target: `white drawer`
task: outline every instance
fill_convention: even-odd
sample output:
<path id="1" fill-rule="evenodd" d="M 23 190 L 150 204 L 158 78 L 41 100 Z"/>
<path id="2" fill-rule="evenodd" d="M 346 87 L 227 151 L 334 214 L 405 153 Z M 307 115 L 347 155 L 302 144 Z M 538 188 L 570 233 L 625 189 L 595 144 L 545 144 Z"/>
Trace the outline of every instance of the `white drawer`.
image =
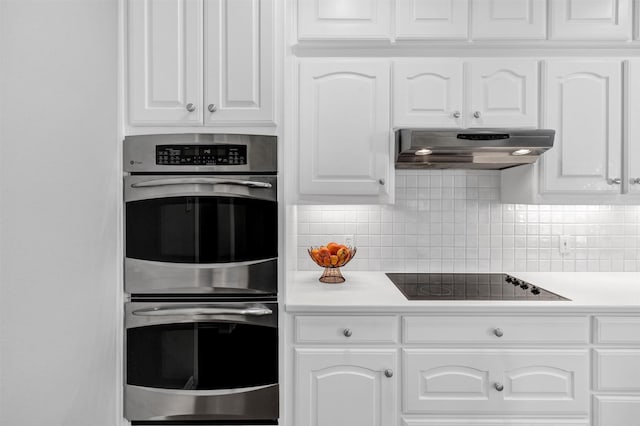
<path id="1" fill-rule="evenodd" d="M 607 391 L 628 391 L 635 392 L 640 391 L 640 350 L 622 349 L 599 349 L 594 351 L 594 386 L 596 390 Z"/>
<path id="2" fill-rule="evenodd" d="M 589 426 L 589 420 L 548 419 L 502 419 L 498 418 L 486 419 L 453 420 L 447 419 L 433 419 L 402 419 L 402 426 L 508 426 Z"/>
<path id="3" fill-rule="evenodd" d="M 297 343 L 394 343 L 398 341 L 398 325 L 396 316 L 295 316 L 295 335 Z"/>
<path id="4" fill-rule="evenodd" d="M 593 426 L 632 426 L 637 425 L 640 418 L 640 396 L 595 396 L 593 405 L 594 409 L 593 418 Z"/>
<path id="5" fill-rule="evenodd" d="M 531 316 L 471 316 L 467 317 L 459 316 L 405 316 L 403 320 L 403 343 L 487 343 L 498 344 L 531 343 L 570 344 L 589 343 L 589 325 L 587 317 Z"/>
<path id="6" fill-rule="evenodd" d="M 640 345 L 640 317 L 627 317 L 599 316 L 594 319 L 594 343 L 599 344 L 629 344 Z"/>
<path id="7" fill-rule="evenodd" d="M 406 414 L 491 414 L 548 415 L 561 414 L 586 415 L 588 411 L 589 395 L 589 355 L 587 350 L 522 350 L 466 349 L 462 350 L 426 349 L 404 349 L 402 358 L 403 408 Z"/>

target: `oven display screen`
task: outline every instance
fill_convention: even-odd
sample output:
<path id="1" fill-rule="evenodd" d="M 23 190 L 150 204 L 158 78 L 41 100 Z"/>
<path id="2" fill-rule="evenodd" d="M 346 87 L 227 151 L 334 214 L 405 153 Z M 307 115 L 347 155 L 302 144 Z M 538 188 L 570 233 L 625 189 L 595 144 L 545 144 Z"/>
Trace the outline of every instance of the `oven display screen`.
<path id="1" fill-rule="evenodd" d="M 247 149 L 246 145 L 158 145 L 156 148 L 156 164 L 161 165 L 220 165 L 231 166 L 247 164 Z"/>

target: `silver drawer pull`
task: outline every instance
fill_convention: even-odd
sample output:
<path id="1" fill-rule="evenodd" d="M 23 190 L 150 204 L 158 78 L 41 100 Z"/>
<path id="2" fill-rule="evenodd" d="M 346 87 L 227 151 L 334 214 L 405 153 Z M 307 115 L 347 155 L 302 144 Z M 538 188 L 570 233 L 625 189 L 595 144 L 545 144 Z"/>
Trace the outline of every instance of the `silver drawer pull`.
<path id="1" fill-rule="evenodd" d="M 351 330 L 347 328 L 343 330 L 343 335 L 346 337 L 351 337 L 352 335 L 352 330 Z"/>
<path id="2" fill-rule="evenodd" d="M 166 178 L 134 183 L 130 186 L 133 188 L 155 187 L 162 186 L 192 184 L 200 184 L 217 185 L 222 184 L 244 186 L 252 188 L 272 188 L 272 184 L 266 182 L 248 181 L 228 179 L 210 178 Z"/>
<path id="3" fill-rule="evenodd" d="M 607 180 L 607 184 L 610 185 L 619 185 L 622 183 L 622 179 L 620 178 L 608 178 Z"/>
<path id="4" fill-rule="evenodd" d="M 502 337 L 504 334 L 503 330 L 499 328 L 495 328 L 497 329 L 494 329 L 494 335 L 498 337 Z"/>
<path id="5" fill-rule="evenodd" d="M 497 382 L 494 384 L 494 388 L 498 391 L 500 392 L 503 391 L 504 387 L 502 383 Z"/>
<path id="6" fill-rule="evenodd" d="M 269 315 L 273 313 L 271 309 L 260 307 L 238 308 L 216 307 L 184 307 L 182 308 L 162 308 L 142 309 L 133 311 L 133 315 L 142 316 L 170 316 L 179 315 L 184 316 L 207 315 L 232 315 L 255 316 L 260 316 Z"/>
<path id="7" fill-rule="evenodd" d="M 385 376 L 389 378 L 391 378 L 392 377 L 394 373 L 393 374 L 393 370 L 389 369 L 386 369 L 384 372 Z"/>

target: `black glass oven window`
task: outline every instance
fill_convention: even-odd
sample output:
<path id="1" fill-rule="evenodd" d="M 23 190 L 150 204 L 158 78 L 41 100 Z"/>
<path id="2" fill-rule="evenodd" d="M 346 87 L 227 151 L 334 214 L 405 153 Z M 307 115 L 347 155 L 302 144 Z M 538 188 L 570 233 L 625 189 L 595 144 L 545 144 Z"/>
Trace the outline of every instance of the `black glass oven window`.
<path id="1" fill-rule="evenodd" d="M 278 341 L 276 328 L 239 323 L 211 322 L 193 322 L 189 323 L 147 326 L 127 330 L 127 383 L 131 385 L 169 389 L 206 390 L 239 388 L 275 384 L 278 380 Z"/>
<path id="2" fill-rule="evenodd" d="M 249 261 L 277 257 L 277 206 L 276 202 L 244 198 L 220 197 L 186 197 L 182 196 L 126 202 L 126 257 L 163 262 L 186 263 L 215 263 Z"/>

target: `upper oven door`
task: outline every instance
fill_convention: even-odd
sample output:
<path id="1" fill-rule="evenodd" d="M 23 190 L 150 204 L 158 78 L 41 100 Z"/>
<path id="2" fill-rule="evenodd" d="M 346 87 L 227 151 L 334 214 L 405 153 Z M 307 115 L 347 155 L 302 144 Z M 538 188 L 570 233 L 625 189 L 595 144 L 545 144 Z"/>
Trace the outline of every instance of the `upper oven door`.
<path id="1" fill-rule="evenodd" d="M 132 294 L 159 293 L 260 293 L 275 294 L 277 286 L 277 250 L 278 246 L 277 181 L 276 176 L 216 176 L 186 175 L 144 176 L 125 176 L 125 289 Z"/>

